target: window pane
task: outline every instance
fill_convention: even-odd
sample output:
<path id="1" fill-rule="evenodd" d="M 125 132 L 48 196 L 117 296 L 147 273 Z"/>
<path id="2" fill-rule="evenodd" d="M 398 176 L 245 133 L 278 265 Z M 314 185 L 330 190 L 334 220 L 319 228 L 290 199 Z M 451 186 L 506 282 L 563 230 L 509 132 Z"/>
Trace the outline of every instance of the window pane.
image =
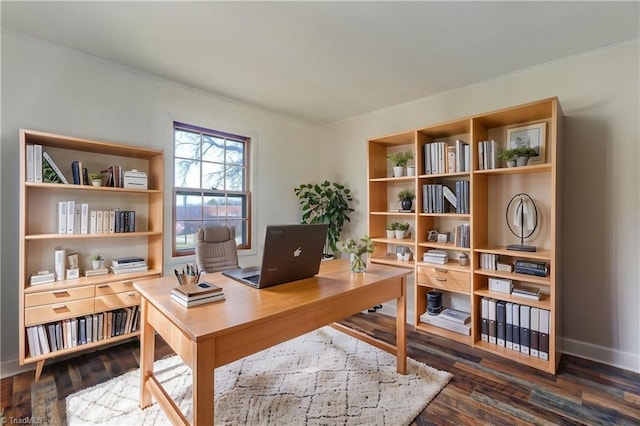
<path id="1" fill-rule="evenodd" d="M 209 135 L 203 135 L 202 160 L 215 162 L 222 163 L 224 162 L 224 153 L 225 143 L 223 138 L 213 136 Z"/>
<path id="2" fill-rule="evenodd" d="M 244 168 L 235 166 L 227 166 L 226 173 L 226 182 L 225 189 L 229 191 L 243 191 L 244 185 Z"/>
<path id="3" fill-rule="evenodd" d="M 242 220 L 231 220 L 227 222 L 227 226 L 228 225 L 235 228 L 236 240 L 236 245 L 242 245 L 246 244 L 247 237 L 246 226 L 246 222 Z"/>
<path id="4" fill-rule="evenodd" d="M 176 220 L 202 220 L 202 197 L 199 195 L 194 195 L 180 194 L 180 193 L 176 195 Z"/>
<path id="5" fill-rule="evenodd" d="M 226 161 L 228 164 L 243 165 L 244 163 L 244 149 L 245 145 L 244 143 L 231 140 L 227 140 L 226 151 Z"/>
<path id="6" fill-rule="evenodd" d="M 176 250 L 194 249 L 195 245 L 195 235 L 197 230 L 201 223 L 200 221 L 176 221 Z"/>
<path id="7" fill-rule="evenodd" d="M 197 133 L 189 132 L 182 130 L 176 129 L 174 133 L 175 135 L 175 156 L 190 159 L 196 159 L 199 157 L 200 141 L 200 135 Z"/>
<path id="8" fill-rule="evenodd" d="M 175 181 L 174 183 L 176 187 L 195 188 L 200 188 L 200 162 L 192 160 L 175 159 Z"/>
<path id="9" fill-rule="evenodd" d="M 207 221 L 220 219 L 224 221 L 226 214 L 226 205 L 224 196 L 204 196 L 204 219 Z"/>
<path id="10" fill-rule="evenodd" d="M 246 197 L 241 195 L 235 196 L 230 195 L 228 198 L 227 216 L 231 218 L 246 218 Z"/>
<path id="11" fill-rule="evenodd" d="M 215 163 L 203 162 L 202 165 L 202 174 L 203 172 L 202 180 L 203 182 L 202 187 L 204 190 L 208 190 L 212 189 L 217 190 L 224 190 L 224 165 Z"/>

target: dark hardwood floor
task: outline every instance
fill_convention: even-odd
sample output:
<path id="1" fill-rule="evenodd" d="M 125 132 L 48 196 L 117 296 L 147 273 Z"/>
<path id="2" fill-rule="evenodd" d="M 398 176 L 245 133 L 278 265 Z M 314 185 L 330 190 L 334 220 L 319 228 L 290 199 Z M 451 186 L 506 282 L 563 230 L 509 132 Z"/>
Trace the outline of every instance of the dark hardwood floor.
<path id="1" fill-rule="evenodd" d="M 571 356 L 563 355 L 557 376 L 551 375 L 464 345 L 418 331 L 409 326 L 408 351 L 410 357 L 438 369 L 452 373 L 452 380 L 415 420 L 413 425 L 462 425 L 469 424 L 514 425 L 537 424 L 640 425 L 640 375 L 613 367 Z M 24 419 L 29 418 L 41 424 L 66 425 L 65 398 L 76 391 L 90 387 L 137 368 L 139 360 L 138 340 L 63 360 L 46 364 L 39 382 L 34 384 L 32 371 L 1 380 L 2 423 L 25 423 Z M 377 314 L 359 314 L 344 321 L 344 324 L 391 343 L 394 339 L 395 318 Z M 158 337 L 156 357 L 163 358 L 172 354 L 171 349 Z"/>

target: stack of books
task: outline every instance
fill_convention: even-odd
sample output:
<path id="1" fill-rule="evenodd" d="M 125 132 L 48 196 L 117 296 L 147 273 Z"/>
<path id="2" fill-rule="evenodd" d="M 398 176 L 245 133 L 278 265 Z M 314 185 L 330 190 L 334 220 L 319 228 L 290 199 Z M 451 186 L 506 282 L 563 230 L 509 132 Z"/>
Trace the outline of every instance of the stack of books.
<path id="1" fill-rule="evenodd" d="M 439 264 L 446 264 L 448 261 L 448 252 L 443 250 L 431 249 L 433 250 L 429 250 L 423 254 L 423 261 L 425 262 Z"/>
<path id="2" fill-rule="evenodd" d="M 521 297 L 536 300 L 540 300 L 542 295 L 539 288 L 533 286 L 517 285 L 513 287 L 511 294 L 517 297 Z"/>
<path id="3" fill-rule="evenodd" d="M 136 256 L 132 256 L 130 257 L 126 257 L 114 258 L 112 261 L 111 269 L 114 274 L 119 274 L 139 272 L 143 272 L 148 270 L 148 267 L 144 258 Z"/>
<path id="4" fill-rule="evenodd" d="M 461 334 L 469 336 L 471 334 L 470 317 L 469 313 L 449 308 L 444 308 L 439 314 L 433 315 L 426 312 L 420 316 L 420 321 L 431 325 L 439 327 Z"/>
<path id="5" fill-rule="evenodd" d="M 225 296 L 222 288 L 214 284 L 206 282 L 200 282 L 198 283 L 186 284 L 175 287 L 171 292 L 171 298 L 178 303 L 185 307 L 189 307 L 224 300 Z"/>

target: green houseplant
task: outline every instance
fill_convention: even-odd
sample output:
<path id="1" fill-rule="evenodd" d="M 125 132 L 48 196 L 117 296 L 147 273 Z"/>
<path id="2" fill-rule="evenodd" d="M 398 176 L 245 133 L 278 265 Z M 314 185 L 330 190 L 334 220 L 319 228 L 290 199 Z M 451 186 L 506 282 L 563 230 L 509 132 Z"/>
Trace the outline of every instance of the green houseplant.
<path id="1" fill-rule="evenodd" d="M 521 166 L 526 165 L 529 158 L 538 155 L 537 151 L 530 147 L 519 147 L 500 151 L 499 158 L 506 162 L 508 167 L 512 167 L 516 165 Z"/>
<path id="2" fill-rule="evenodd" d="M 412 189 L 407 188 L 400 190 L 397 196 L 403 210 L 411 210 L 413 202 L 415 198 L 415 193 Z"/>
<path id="3" fill-rule="evenodd" d="M 345 222 L 350 222 L 349 215 L 355 210 L 348 205 L 353 199 L 350 189 L 341 184 L 334 182 L 325 181 L 320 184 L 302 184 L 295 188 L 294 191 L 299 200 L 302 211 L 301 223 L 306 224 L 312 224 L 317 223 L 328 224 L 327 243 L 325 246 L 325 256 L 329 258 L 330 254 L 326 251 L 329 249 L 333 252 L 337 250 L 337 244 L 341 232 Z"/>
<path id="4" fill-rule="evenodd" d="M 395 230 L 395 237 L 401 239 L 405 238 L 407 232 L 409 228 L 409 224 L 405 222 L 406 223 L 398 223 Z"/>
<path id="5" fill-rule="evenodd" d="M 392 163 L 393 167 L 393 173 L 394 177 L 403 176 L 404 172 L 404 167 L 406 167 L 409 160 L 413 160 L 413 153 L 410 151 L 403 151 L 399 152 L 395 152 L 387 154 L 387 159 Z"/>

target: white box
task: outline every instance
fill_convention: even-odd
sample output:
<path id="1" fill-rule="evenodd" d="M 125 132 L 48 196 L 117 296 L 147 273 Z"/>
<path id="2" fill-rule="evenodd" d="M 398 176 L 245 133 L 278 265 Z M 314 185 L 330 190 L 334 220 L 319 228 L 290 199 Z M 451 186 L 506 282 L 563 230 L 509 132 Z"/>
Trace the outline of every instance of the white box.
<path id="1" fill-rule="evenodd" d="M 124 176 L 124 188 L 148 189 L 148 182 L 146 173 L 137 171 L 136 169 L 129 171 L 125 171 Z"/>
<path id="2" fill-rule="evenodd" d="M 500 292 L 503 293 L 510 294 L 513 287 L 512 280 L 507 279 L 495 278 L 489 278 L 489 282 L 488 286 L 490 291 Z"/>

